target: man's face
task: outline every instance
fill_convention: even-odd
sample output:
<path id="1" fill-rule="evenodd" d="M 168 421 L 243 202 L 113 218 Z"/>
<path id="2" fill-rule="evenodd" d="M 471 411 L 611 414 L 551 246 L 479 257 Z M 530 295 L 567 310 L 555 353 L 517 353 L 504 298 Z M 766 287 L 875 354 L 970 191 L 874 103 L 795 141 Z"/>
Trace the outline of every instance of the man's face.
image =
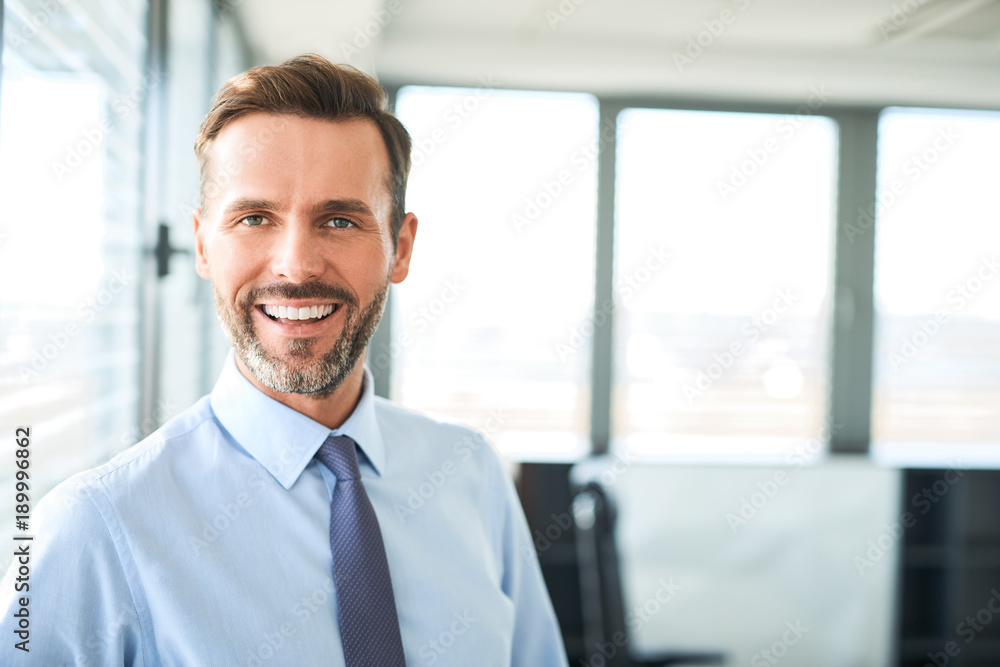
<path id="1" fill-rule="evenodd" d="M 195 217 L 197 269 L 200 276 L 212 281 L 215 304 L 224 329 L 242 363 L 264 385 L 275 391 L 326 395 L 336 389 L 356 367 L 382 315 L 390 282 L 400 282 L 407 274 L 416 218 L 406 215 L 395 250 L 390 229 L 391 196 L 386 185 L 390 162 L 378 128 L 368 119 L 333 121 L 253 112 L 230 123 L 218 134 L 211 148 L 206 199 Z"/>

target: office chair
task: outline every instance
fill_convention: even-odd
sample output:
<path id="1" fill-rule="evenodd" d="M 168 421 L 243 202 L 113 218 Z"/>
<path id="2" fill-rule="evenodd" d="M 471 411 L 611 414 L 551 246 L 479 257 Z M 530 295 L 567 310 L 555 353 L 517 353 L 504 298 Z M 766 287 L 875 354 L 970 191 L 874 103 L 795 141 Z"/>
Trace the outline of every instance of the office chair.
<path id="1" fill-rule="evenodd" d="M 591 480 L 578 485 L 572 504 L 579 566 L 584 634 L 586 652 L 583 664 L 587 667 L 662 667 L 667 665 L 696 664 L 725 664 L 725 655 L 720 652 L 688 652 L 678 651 L 641 654 L 630 645 L 627 629 L 619 566 L 614 535 L 616 508 L 599 482 Z"/>

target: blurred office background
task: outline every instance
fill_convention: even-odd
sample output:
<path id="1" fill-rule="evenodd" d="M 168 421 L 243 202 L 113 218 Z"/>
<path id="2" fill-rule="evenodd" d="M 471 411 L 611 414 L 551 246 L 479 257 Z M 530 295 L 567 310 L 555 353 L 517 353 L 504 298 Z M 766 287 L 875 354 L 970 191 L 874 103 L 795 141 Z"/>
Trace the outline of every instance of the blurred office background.
<path id="1" fill-rule="evenodd" d="M 215 89 L 241 70 L 313 51 L 377 75 L 415 141 L 407 207 L 421 219 L 411 276 L 398 287 L 368 355 L 378 392 L 411 407 L 446 414 L 484 431 L 512 465 L 573 665 L 611 665 L 628 653 L 667 651 L 722 654 L 722 665 L 1000 665 L 1000 4 L 994 0 L 676 0 L 354 1 L 6 0 L 3 5 L 3 68 L 0 83 L 0 449 L 2 489 L 12 489 L 14 428 L 32 426 L 33 496 L 135 443 L 211 389 L 228 347 L 216 322 L 209 285 L 194 275 L 191 213 L 198 203 L 194 137 Z M 594 479 L 618 515 L 603 544 L 614 543 L 628 637 L 619 643 L 594 635 L 594 595 L 580 529 L 593 530 L 594 508 L 578 492 Z M 1 538 L 13 533 L 14 493 L 3 491 Z"/>

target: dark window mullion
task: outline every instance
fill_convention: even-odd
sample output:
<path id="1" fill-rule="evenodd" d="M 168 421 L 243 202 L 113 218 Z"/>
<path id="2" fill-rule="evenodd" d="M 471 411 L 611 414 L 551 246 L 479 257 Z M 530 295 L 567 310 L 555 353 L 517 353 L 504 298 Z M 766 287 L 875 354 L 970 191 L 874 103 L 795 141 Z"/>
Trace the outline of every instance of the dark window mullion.
<path id="1" fill-rule="evenodd" d="M 613 384 L 614 256 L 614 225 L 616 188 L 617 118 L 624 106 L 619 103 L 600 100 L 598 143 L 599 147 L 598 166 L 597 228 L 595 272 L 593 356 L 591 374 L 591 434 L 592 454 L 602 454 L 608 451 L 611 438 L 611 417 Z"/>
<path id="2" fill-rule="evenodd" d="M 830 423 L 829 448 L 833 454 L 868 454 L 870 441 L 873 337 L 873 296 L 875 228 L 870 224 L 859 233 L 854 233 L 874 208 L 876 197 L 876 176 L 879 109 L 859 109 L 835 112 L 831 115 L 839 124 L 839 149 L 837 215 L 834 266 L 834 303 L 828 412 Z"/>

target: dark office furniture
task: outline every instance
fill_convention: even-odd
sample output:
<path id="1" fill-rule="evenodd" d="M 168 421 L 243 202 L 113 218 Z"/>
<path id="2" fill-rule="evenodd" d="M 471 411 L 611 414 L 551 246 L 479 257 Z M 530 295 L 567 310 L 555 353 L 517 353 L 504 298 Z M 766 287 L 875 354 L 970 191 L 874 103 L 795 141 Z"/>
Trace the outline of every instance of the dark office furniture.
<path id="1" fill-rule="evenodd" d="M 579 667 L 584 653 L 578 567 L 575 543 L 575 533 L 570 516 L 572 496 L 568 477 L 572 464 L 564 463 L 521 463 L 517 486 L 542 571 L 562 633 L 569 663 L 574 667 Z"/>
<path id="2" fill-rule="evenodd" d="M 642 655 L 631 646 L 627 630 L 619 564 L 614 535 L 616 512 L 614 504 L 598 481 L 590 480 L 579 486 L 573 498 L 572 509 L 578 555 L 583 625 L 584 645 L 587 649 L 584 665 L 605 665 L 609 667 L 658 667 L 668 665 L 725 664 L 725 655 L 719 652 L 660 652 Z"/>
<path id="3" fill-rule="evenodd" d="M 928 664 L 952 667 L 1000 667 L 1000 470 L 911 469 L 904 471 L 904 487 L 900 519 L 908 515 L 900 566 L 899 581 L 897 653 L 899 667 L 922 667 Z"/>

